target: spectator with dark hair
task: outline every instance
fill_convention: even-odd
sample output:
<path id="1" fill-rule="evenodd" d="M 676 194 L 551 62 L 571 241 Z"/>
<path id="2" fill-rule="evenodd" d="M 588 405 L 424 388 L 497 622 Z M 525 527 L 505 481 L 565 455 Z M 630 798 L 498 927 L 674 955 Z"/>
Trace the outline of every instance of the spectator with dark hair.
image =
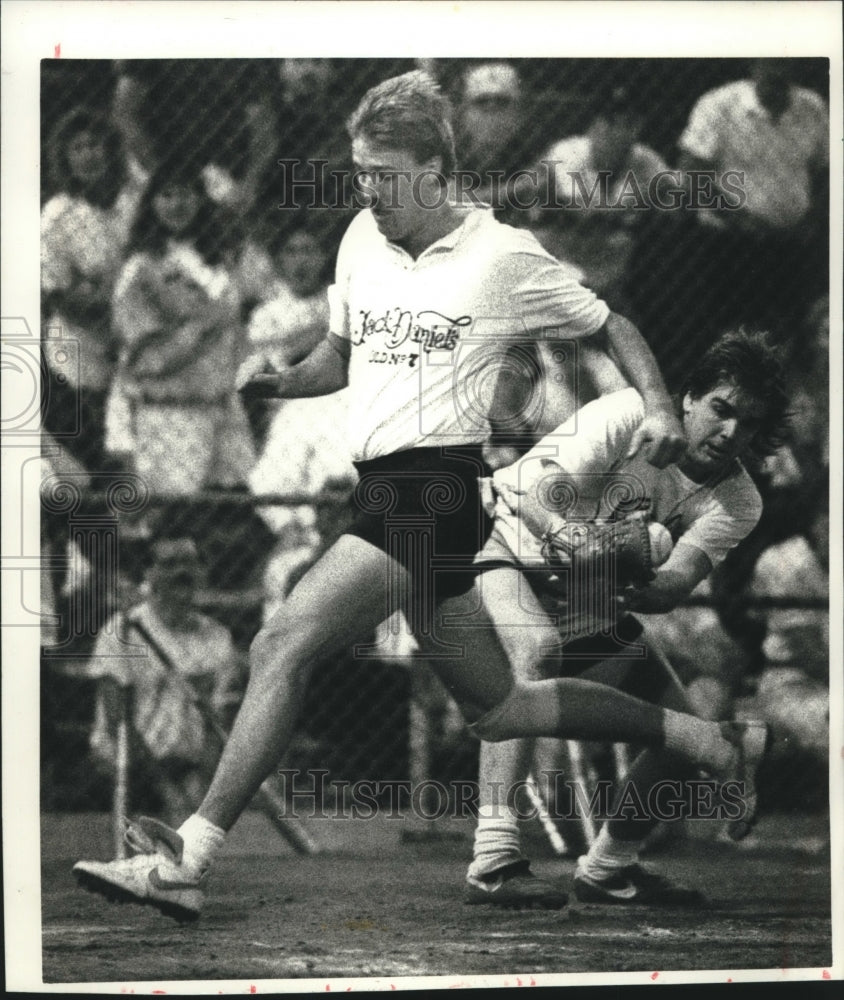
<path id="1" fill-rule="evenodd" d="M 790 59 L 755 59 L 749 77 L 710 91 L 699 99 L 680 138 L 681 165 L 688 170 L 714 170 L 714 194 L 732 191 L 728 207 L 718 206 L 696 212 L 700 256 L 708 261 L 706 280 L 716 323 L 748 322 L 792 332 L 815 296 L 824 292 L 827 281 L 829 124 L 827 107 L 821 95 L 793 83 Z"/>
<path id="2" fill-rule="evenodd" d="M 49 374 L 49 385 L 45 387 L 45 427 L 58 437 L 88 470 L 101 470 L 105 465 L 105 423 L 106 403 L 115 368 L 116 354 L 111 319 L 112 291 L 144 184 L 142 173 L 126 164 L 119 134 L 104 116 L 88 108 L 76 107 L 61 120 L 52 135 L 46 152 L 55 195 L 44 205 L 41 215 L 41 272 L 42 314 L 47 333 L 43 343 Z"/>
<path id="3" fill-rule="evenodd" d="M 131 410 L 130 447 L 135 469 L 157 494 L 192 494 L 210 485 L 242 484 L 254 458 L 246 415 L 234 390 L 234 379 L 244 346 L 240 314 L 240 295 L 232 274 L 239 248 L 237 226 L 209 198 L 194 165 L 182 164 L 159 168 L 149 182 L 131 237 L 131 255 L 121 274 L 114 296 L 114 323 L 121 340 L 121 380 Z"/>

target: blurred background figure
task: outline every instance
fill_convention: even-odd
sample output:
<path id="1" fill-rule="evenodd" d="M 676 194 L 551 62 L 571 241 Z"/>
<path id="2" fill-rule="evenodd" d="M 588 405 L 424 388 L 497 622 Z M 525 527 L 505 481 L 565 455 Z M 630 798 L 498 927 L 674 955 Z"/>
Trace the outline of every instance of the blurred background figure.
<path id="1" fill-rule="evenodd" d="M 641 103 L 631 89 L 623 86 L 614 89 L 607 95 L 586 133 L 562 139 L 547 150 L 539 164 L 539 192 L 552 191 L 561 207 L 552 207 L 532 213 L 534 233 L 555 257 L 576 266 L 584 282 L 618 311 L 629 311 L 627 289 L 629 267 L 637 246 L 636 231 L 656 214 L 647 207 L 651 182 L 669 168 L 659 154 L 639 141 L 644 119 Z"/>
<path id="2" fill-rule="evenodd" d="M 468 68 L 462 77 L 462 91 L 457 111 L 459 143 L 458 161 L 462 169 L 474 170 L 482 174 L 490 170 L 505 170 L 510 157 L 516 152 L 518 134 L 525 123 L 520 113 L 521 85 L 515 66 L 505 62 L 490 62 Z"/>
<path id="3" fill-rule="evenodd" d="M 254 310 L 250 318 L 247 332 L 249 359 L 261 358 L 269 370 L 292 366 L 304 359 L 328 331 L 329 315 L 327 289 L 331 280 L 332 252 L 321 215 L 314 212 L 301 212 L 282 229 L 275 241 L 273 280 L 267 291 L 265 302 Z M 278 408 L 277 404 L 264 400 L 249 400 L 246 404 L 259 449 L 264 445 L 271 416 Z"/>
<path id="4" fill-rule="evenodd" d="M 151 564 L 146 575 L 146 594 L 142 602 L 121 610 L 102 628 L 87 669 L 88 676 L 98 681 L 95 721 L 90 740 L 91 753 L 107 772 L 113 769 L 116 735 L 122 697 L 130 698 L 131 712 L 133 776 L 129 788 L 139 789 L 152 784 L 160 797 L 166 814 L 172 815 L 197 806 L 221 748 L 193 700 L 200 699 L 224 724 L 234 712 L 241 687 L 241 662 L 226 628 L 195 609 L 195 599 L 204 574 L 194 543 L 190 539 L 159 537 L 152 545 Z M 167 664 L 146 642 L 138 627 L 148 633 L 170 660 Z"/>
<path id="5" fill-rule="evenodd" d="M 518 208 L 510 194 L 516 172 L 532 166 L 545 139 L 537 136 L 535 122 L 529 112 L 529 101 L 515 66 L 510 62 L 496 61 L 471 65 L 464 70 L 456 86 L 455 136 L 458 168 L 461 173 L 473 175 L 470 186 L 464 183 L 464 190 L 472 190 L 471 199 L 492 205 L 498 216 L 514 225 L 526 225 L 525 213 Z"/>
<path id="6" fill-rule="evenodd" d="M 118 132 L 105 116 L 83 106 L 71 109 L 56 125 L 45 151 L 54 192 L 41 212 L 41 273 L 42 315 L 47 337 L 42 341 L 50 378 L 44 394 L 45 427 L 59 439 L 89 471 L 100 471 L 107 465 L 105 446 L 106 404 L 118 354 L 111 319 L 112 292 L 143 188 L 143 173 L 127 165 Z"/>
<path id="7" fill-rule="evenodd" d="M 276 125 L 272 102 L 272 60 L 235 59 L 157 59 L 116 61 L 112 113 L 129 150 L 150 173 L 170 159 L 194 159 L 213 200 L 246 214 L 257 198 L 259 179 L 273 157 Z"/>
<path id="8" fill-rule="evenodd" d="M 827 286 L 829 129 L 827 105 L 818 93 L 793 83 L 792 59 L 756 59 L 752 64 L 749 77 L 717 88 L 700 96 L 679 139 L 681 166 L 688 170 L 715 170 L 717 189 L 726 170 L 743 172 L 746 203 L 735 209 L 711 209 L 697 212 L 699 239 L 705 241 L 699 250 L 709 260 L 706 303 L 714 306 L 713 320 L 722 324 L 751 321 L 788 335 L 802 319 L 809 305 Z"/>
<path id="9" fill-rule="evenodd" d="M 193 165 L 179 164 L 160 167 L 149 181 L 130 240 L 130 255 L 117 284 L 114 300 L 114 323 L 121 342 L 120 386 L 128 404 L 130 423 L 123 430 L 125 451 L 131 455 L 131 465 L 155 495 L 195 494 L 210 485 L 235 485 L 243 482 L 255 458 L 244 409 L 234 391 L 234 380 L 245 342 L 240 315 L 240 296 L 232 272 L 240 246 L 238 228 L 209 198 Z"/>

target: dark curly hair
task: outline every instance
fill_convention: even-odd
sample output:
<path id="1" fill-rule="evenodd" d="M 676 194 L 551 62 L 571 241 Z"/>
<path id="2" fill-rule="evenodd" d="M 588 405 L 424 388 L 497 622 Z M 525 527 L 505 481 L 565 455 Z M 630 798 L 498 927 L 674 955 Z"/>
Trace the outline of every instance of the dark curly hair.
<path id="1" fill-rule="evenodd" d="M 112 208 L 126 180 L 126 163 L 121 136 L 112 122 L 100 111 L 81 105 L 73 108 L 59 120 L 50 135 L 47 150 L 48 167 L 51 187 L 54 191 L 66 193 L 83 198 L 92 204 L 104 208 Z M 106 167 L 103 178 L 92 188 L 83 185 L 72 173 L 66 152 L 72 138 L 87 131 L 102 140 L 106 156 Z"/>
<path id="2" fill-rule="evenodd" d="M 722 383 L 734 385 L 741 393 L 757 402 L 761 408 L 760 426 L 750 442 L 751 459 L 758 461 L 773 453 L 785 443 L 789 436 L 790 404 L 783 360 L 780 350 L 772 344 L 767 333 L 738 330 L 725 333 L 710 347 L 688 375 L 681 391 L 698 399 Z"/>
<path id="3" fill-rule="evenodd" d="M 130 236 L 128 253 L 146 252 L 159 257 L 164 254 L 171 234 L 159 220 L 152 205 L 155 198 L 166 187 L 181 186 L 192 188 L 200 197 L 200 205 L 195 217 L 179 238 L 192 244 L 206 263 L 213 266 L 225 260 L 228 254 L 236 252 L 243 240 L 241 226 L 234 215 L 216 204 L 208 195 L 201 176 L 201 164 L 186 162 L 174 164 L 165 162 L 155 170 L 144 192 Z"/>

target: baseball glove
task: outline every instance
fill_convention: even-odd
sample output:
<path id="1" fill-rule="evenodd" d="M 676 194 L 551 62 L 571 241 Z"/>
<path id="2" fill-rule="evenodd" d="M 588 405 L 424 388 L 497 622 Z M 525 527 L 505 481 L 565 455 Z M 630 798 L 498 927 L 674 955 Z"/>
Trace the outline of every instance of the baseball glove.
<path id="1" fill-rule="evenodd" d="M 575 579 L 604 579 L 612 582 L 613 589 L 622 590 L 627 587 L 643 587 L 655 577 L 646 512 L 637 512 L 628 516 L 601 520 L 568 521 L 562 520 L 556 528 L 547 530 L 541 535 L 543 557 L 548 567 L 557 572 L 566 571 Z"/>

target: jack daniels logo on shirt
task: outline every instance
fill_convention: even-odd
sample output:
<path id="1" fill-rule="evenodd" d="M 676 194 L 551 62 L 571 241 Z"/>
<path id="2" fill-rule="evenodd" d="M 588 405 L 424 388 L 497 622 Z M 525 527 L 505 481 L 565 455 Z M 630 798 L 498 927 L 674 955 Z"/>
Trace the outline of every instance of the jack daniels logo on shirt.
<path id="1" fill-rule="evenodd" d="M 360 324 L 352 333 L 352 345 L 359 346 L 372 337 L 383 336 L 383 349 L 373 349 L 369 363 L 394 364 L 406 363 L 413 368 L 420 354 L 410 352 L 396 353 L 396 349 L 406 344 L 417 345 L 426 355 L 435 350 L 454 351 L 460 339 L 460 330 L 472 325 L 472 317 L 467 314 L 453 319 L 435 310 L 425 310 L 415 313 L 397 306 L 376 317 L 368 310 L 360 310 Z"/>

